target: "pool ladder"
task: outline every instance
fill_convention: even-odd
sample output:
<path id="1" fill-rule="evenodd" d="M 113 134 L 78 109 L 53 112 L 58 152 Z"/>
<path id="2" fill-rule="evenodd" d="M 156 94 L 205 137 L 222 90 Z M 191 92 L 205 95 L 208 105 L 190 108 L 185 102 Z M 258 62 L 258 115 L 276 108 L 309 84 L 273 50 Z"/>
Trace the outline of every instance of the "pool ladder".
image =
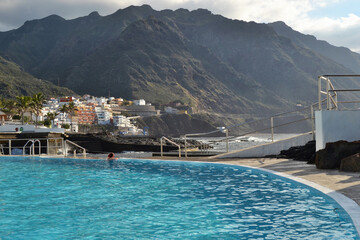
<path id="1" fill-rule="evenodd" d="M 0 155 L 4 155 L 4 151 L 3 146 L 4 145 L 0 144 Z"/>
<path id="2" fill-rule="evenodd" d="M 38 146 L 39 152 L 39 157 L 41 154 L 41 144 L 40 140 L 36 139 L 30 139 L 32 140 L 28 140 L 26 144 L 23 147 L 23 155 L 25 155 L 25 149 L 28 144 L 31 143 L 31 145 L 29 147 L 29 154 L 33 156 L 34 154 L 35 156 L 35 143 L 38 142 L 39 144 L 39 148 Z"/>

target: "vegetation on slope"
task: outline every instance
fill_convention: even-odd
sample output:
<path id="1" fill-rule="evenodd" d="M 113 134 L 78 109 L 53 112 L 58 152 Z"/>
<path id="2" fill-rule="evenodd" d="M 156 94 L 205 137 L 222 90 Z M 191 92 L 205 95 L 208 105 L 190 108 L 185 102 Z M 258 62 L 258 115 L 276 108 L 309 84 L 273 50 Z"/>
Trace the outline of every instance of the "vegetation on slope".
<path id="1" fill-rule="evenodd" d="M 41 92 L 47 97 L 57 96 L 64 95 L 71 95 L 75 93 L 67 88 L 58 87 L 51 83 L 43 80 L 37 79 L 22 70 L 19 66 L 12 62 L 8 61 L 1 57 L 0 58 L 0 96 L 4 98 L 14 98 L 21 95 L 32 95 Z"/>

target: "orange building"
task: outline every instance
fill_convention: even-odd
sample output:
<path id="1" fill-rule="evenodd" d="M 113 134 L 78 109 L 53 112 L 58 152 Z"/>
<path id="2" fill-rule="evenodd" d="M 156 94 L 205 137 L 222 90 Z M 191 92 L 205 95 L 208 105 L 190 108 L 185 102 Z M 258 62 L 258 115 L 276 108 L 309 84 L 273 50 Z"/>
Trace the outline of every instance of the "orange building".
<path id="1" fill-rule="evenodd" d="M 77 108 L 76 115 L 78 119 L 78 124 L 96 124 L 97 122 L 97 116 L 95 110 L 95 106 L 91 105 L 78 105 Z"/>
<path id="2" fill-rule="evenodd" d="M 70 96 L 71 97 L 60 97 L 60 102 L 72 102 L 73 100 L 74 99 Z"/>

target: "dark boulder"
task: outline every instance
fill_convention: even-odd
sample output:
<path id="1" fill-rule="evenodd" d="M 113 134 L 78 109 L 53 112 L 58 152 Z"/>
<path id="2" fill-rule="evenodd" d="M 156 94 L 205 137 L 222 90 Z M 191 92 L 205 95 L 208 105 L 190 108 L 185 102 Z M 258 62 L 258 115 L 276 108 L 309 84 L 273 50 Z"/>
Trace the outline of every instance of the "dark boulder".
<path id="1" fill-rule="evenodd" d="M 315 160 L 315 141 L 310 141 L 303 146 L 298 146 L 292 147 L 287 150 L 282 150 L 280 153 L 279 157 L 287 158 L 299 161 L 305 161 L 309 164 L 314 164 Z"/>
<path id="2" fill-rule="evenodd" d="M 353 155 L 352 155 L 341 160 L 340 171 L 341 171 L 360 172 L 360 154 L 358 153 Z"/>
<path id="3" fill-rule="evenodd" d="M 342 159 L 350 156 L 360 152 L 360 141 L 349 142 L 345 141 L 336 141 L 338 142 L 327 143 L 325 149 L 319 150 L 316 154 L 316 158 L 315 163 L 317 168 L 322 169 L 336 169 L 340 168 L 341 162 Z"/>

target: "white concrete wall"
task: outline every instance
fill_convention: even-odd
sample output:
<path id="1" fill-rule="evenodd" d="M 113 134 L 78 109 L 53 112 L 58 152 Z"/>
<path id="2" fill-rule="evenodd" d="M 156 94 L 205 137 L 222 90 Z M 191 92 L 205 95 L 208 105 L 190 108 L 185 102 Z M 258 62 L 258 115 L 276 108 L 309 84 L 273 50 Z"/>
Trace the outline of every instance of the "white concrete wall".
<path id="1" fill-rule="evenodd" d="M 326 143 L 331 142 L 335 142 L 340 140 L 353 141 L 360 140 L 360 111 L 341 111 L 331 110 L 333 111 L 325 110 L 320 111 L 316 111 L 315 114 L 316 145 L 316 151 L 320 150 L 325 148 Z"/>
<path id="2" fill-rule="evenodd" d="M 26 125 L 16 124 L 12 125 L 9 124 L 5 125 L 1 125 L 0 128 L 0 132 L 16 132 L 16 130 L 17 128 L 19 133 L 21 127 L 23 130 L 23 132 L 51 132 L 64 133 L 64 129 L 62 128 L 51 128 L 41 127 L 35 128 L 35 126 L 33 125 Z"/>
<path id="3" fill-rule="evenodd" d="M 313 137 L 311 133 L 305 133 L 307 134 L 303 134 L 286 139 L 282 140 L 252 147 L 218 155 L 217 155 L 213 157 L 220 158 L 244 158 L 263 157 L 269 155 L 275 155 L 279 154 L 282 150 L 286 150 L 294 146 L 302 146 L 313 139 Z"/>

